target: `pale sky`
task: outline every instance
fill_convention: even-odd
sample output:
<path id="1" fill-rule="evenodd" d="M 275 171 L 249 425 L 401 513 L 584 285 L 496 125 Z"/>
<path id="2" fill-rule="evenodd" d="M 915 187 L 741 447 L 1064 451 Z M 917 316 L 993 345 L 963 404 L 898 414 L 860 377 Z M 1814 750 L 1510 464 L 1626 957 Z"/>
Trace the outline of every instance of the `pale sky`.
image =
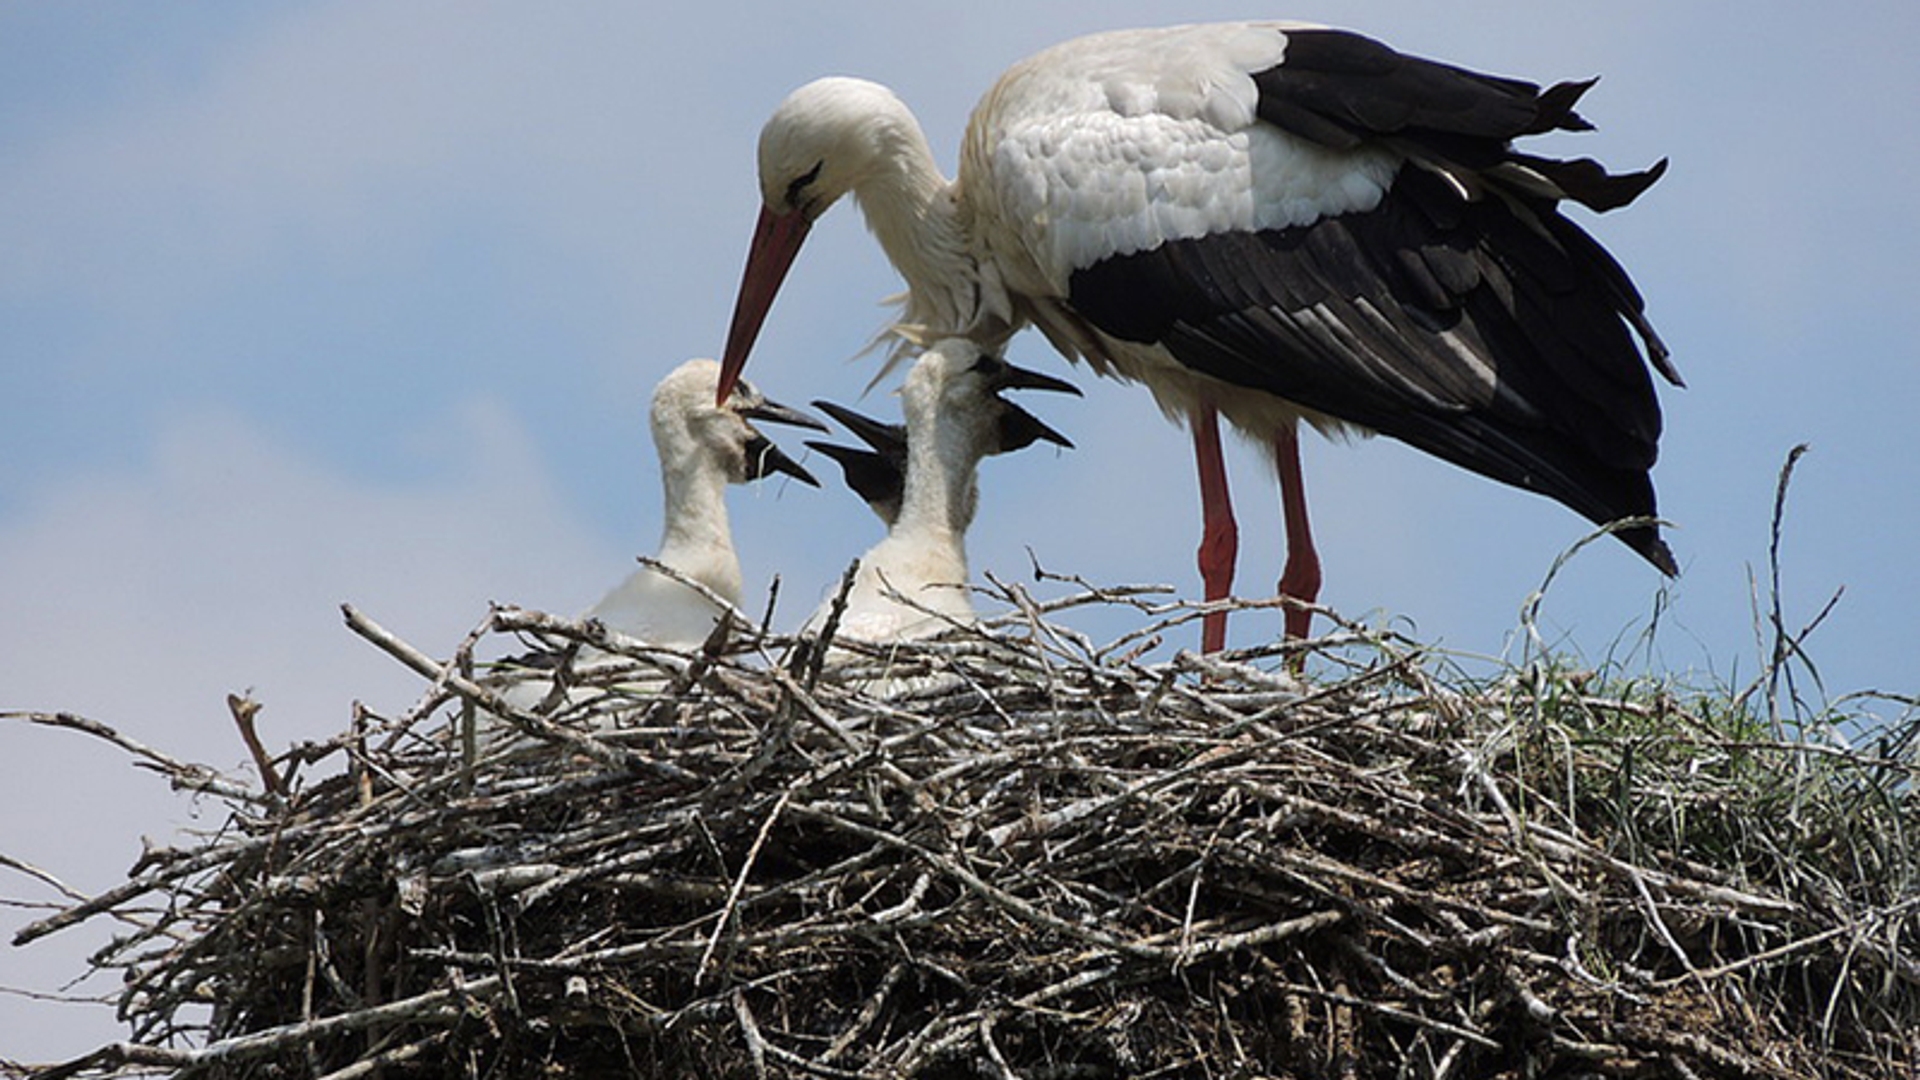
<path id="1" fill-rule="evenodd" d="M 1860 0 L 1845 21 L 1791 17 L 1783 5 L 1528 0 L 1440 5 L 1400 0 L 1263 11 L 1222 3 L 1033 4 L 1011 19 L 967 4 L 686 4 L 633 4 L 117 2 L 0 5 L 0 708 L 78 711 L 180 757 L 236 769 L 245 758 L 222 699 L 250 687 L 273 746 L 339 731 L 356 699 L 392 711 L 413 700 L 415 681 L 342 628 L 337 605 L 349 600 L 429 652 L 447 654 L 495 599 L 570 614 L 597 599 L 657 537 L 660 498 L 643 414 L 651 384 L 683 359 L 719 350 L 758 202 L 752 153 L 760 124 L 788 90 L 820 74 L 858 74 L 891 84 L 916 109 L 949 169 L 968 109 L 1002 68 L 1082 31 L 1256 15 L 1348 25 L 1408 51 L 1537 81 L 1604 76 L 1581 106 L 1599 131 L 1542 145 L 1628 170 L 1671 156 L 1670 173 L 1632 208 L 1583 221 L 1631 270 L 1690 388 L 1664 393 L 1668 427 L 1655 479 L 1683 573 L 1661 602 L 1659 576 L 1614 542 L 1586 548 L 1549 595 L 1545 623 L 1567 648 L 1602 658 L 1663 607 L 1657 661 L 1668 670 L 1742 680 L 1756 670 L 1752 580 L 1763 579 L 1775 473 L 1792 444 L 1811 442 L 1790 499 L 1784 549 L 1787 617 L 1804 622 L 1839 588 L 1846 594 L 1809 647 L 1831 692 L 1920 689 L 1911 654 L 1920 602 L 1914 556 L 1920 446 L 1910 415 L 1920 396 L 1920 210 L 1916 210 L 1919 9 L 1907 0 Z M 1568 510 L 1376 440 L 1343 447 L 1308 438 L 1305 464 L 1332 607 L 1473 654 L 1505 651 L 1521 604 L 1586 523 Z M 1026 402 L 1080 445 L 989 462 L 971 552 L 976 570 L 1021 578 L 1030 547 L 1048 568 L 1110 583 L 1165 582 L 1195 596 L 1198 516 L 1189 445 L 1138 390 L 1098 381 L 1024 335 L 1010 359 L 1076 380 L 1089 397 Z M 141 844 L 221 821 L 83 737 L 0 722 L 0 848 L 93 893 L 118 883 Z M 849 205 L 819 223 L 763 333 L 748 377 L 792 405 L 822 396 L 897 416 L 886 393 L 858 400 L 874 362 L 858 357 L 899 283 Z M 777 573 L 790 626 L 877 532 L 851 494 L 774 483 L 733 494 L 751 610 Z M 50 1061 L 122 1035 L 106 1012 L 0 994 L 0 1057 Z M 1231 463 L 1242 529 L 1240 593 L 1270 594 L 1282 558 L 1274 488 L 1254 454 L 1237 446 Z M 16 950 L 0 939 L 0 986 L 52 990 L 101 939 L 81 932 Z M 0 870 L 0 897 L 47 898 L 32 882 Z M 1239 618 L 1238 643 L 1278 633 L 1278 618 Z M 0 908 L 0 938 L 36 914 Z"/>

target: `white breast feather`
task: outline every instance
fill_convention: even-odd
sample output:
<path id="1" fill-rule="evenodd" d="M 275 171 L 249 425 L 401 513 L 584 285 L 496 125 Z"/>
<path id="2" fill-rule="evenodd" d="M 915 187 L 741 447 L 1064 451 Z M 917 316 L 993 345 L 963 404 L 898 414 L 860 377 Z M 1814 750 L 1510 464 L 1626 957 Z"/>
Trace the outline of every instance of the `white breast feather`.
<path id="1" fill-rule="evenodd" d="M 699 592 L 645 567 L 633 573 L 585 614 L 601 621 L 611 628 L 648 643 L 672 648 L 691 649 L 699 647 L 713 631 L 723 611 Z M 731 602 L 738 603 L 739 590 L 737 584 L 730 594 L 715 590 Z"/>
<path id="2" fill-rule="evenodd" d="M 1063 293 L 1070 273 L 1109 257 L 1146 250 L 1172 239 L 1193 239 L 1224 231 L 1283 228 L 1377 206 L 1399 164 L 1399 156 L 1382 148 L 1334 152 L 1256 120 L 1257 90 L 1250 74 L 1280 62 L 1286 40 L 1270 26 L 1202 27 L 1095 35 L 1043 53 L 1016 67 L 988 99 L 993 109 L 987 163 L 1000 213 L 1052 288 Z"/>
<path id="3" fill-rule="evenodd" d="M 925 636 L 947 628 L 949 620 L 970 624 L 975 618 L 967 583 L 967 569 L 962 538 L 954 534 L 905 538 L 889 535 L 863 557 L 839 628 L 842 635 L 859 640 L 882 641 Z M 820 622 L 819 612 L 810 623 Z"/>

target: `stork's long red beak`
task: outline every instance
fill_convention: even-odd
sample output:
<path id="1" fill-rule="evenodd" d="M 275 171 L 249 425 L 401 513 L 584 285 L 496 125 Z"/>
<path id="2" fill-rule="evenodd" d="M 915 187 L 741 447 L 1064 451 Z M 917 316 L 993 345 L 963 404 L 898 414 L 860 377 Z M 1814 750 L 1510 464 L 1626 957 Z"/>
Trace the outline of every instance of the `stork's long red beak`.
<path id="1" fill-rule="evenodd" d="M 763 206 L 751 243 L 722 360 L 716 403 L 724 403 L 739 378 L 758 333 L 781 285 L 811 226 L 811 222 L 801 210 L 779 213 Z"/>

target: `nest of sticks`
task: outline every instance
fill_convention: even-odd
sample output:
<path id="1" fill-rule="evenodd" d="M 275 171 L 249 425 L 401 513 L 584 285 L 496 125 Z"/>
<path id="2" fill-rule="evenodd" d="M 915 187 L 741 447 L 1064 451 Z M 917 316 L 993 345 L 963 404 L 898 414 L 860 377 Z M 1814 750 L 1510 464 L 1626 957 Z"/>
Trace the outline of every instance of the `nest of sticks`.
<path id="1" fill-rule="evenodd" d="M 251 704 L 234 701 L 262 776 L 222 777 L 120 742 L 233 810 L 219 833 L 145 855 L 123 886 L 35 924 L 22 940 L 105 916 L 131 926 L 94 960 L 125 978 L 120 1008 L 133 1039 L 37 1074 L 44 1079 L 158 1072 L 200 1077 L 514 1076 L 1077 1077 L 1911 1077 L 1920 1066 L 1920 991 L 1911 745 L 1865 754 L 1769 735 L 1739 702 L 1623 685 L 1538 658 L 1478 680 L 1394 635 L 1346 625 L 1313 646 L 1308 680 L 1285 649 L 1145 660 L 1164 632 L 1197 614 L 1148 590 L 1071 589 L 1049 603 L 996 581 L 1007 616 L 928 642 L 823 659 L 815 645 L 748 631 L 695 655 L 661 653 L 586 624 L 501 607 L 446 659 L 427 656 L 350 609 L 348 625 L 428 680 L 422 701 L 397 717 L 359 711 L 349 732 L 271 759 L 251 734 Z M 478 656 L 531 641 L 562 655 L 539 705 L 517 706 Z M 1066 610 L 1094 603 L 1137 608 L 1140 629 L 1104 647 L 1055 622 Z"/>

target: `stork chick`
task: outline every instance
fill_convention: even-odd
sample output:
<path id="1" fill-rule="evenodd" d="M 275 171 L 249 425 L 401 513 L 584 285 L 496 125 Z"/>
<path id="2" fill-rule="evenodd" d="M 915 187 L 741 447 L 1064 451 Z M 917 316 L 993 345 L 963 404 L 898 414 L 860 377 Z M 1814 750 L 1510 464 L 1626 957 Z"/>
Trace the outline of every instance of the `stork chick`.
<path id="1" fill-rule="evenodd" d="M 724 497 L 728 485 L 744 484 L 779 472 L 818 488 L 817 480 L 752 426 L 754 419 L 824 430 L 826 426 L 803 413 L 769 401 L 749 384 L 737 384 L 722 405 L 715 402 L 720 366 L 710 359 L 695 359 L 681 365 L 659 383 L 653 395 L 650 422 L 661 471 L 664 500 L 663 529 L 656 561 L 702 586 L 729 606 L 738 605 L 744 587 Z M 681 649 L 695 649 L 707 639 L 724 612 L 714 599 L 652 568 L 643 566 L 627 577 L 584 614 L 615 630 L 655 645 Z"/>
<path id="2" fill-rule="evenodd" d="M 824 425 L 801 412 L 770 402 L 748 383 L 737 384 L 722 404 L 715 404 L 719 365 L 710 359 L 695 359 L 678 366 L 658 383 L 651 399 L 650 426 L 661 472 L 664 503 L 662 535 L 655 562 L 686 581 L 648 565 L 635 570 L 582 615 L 618 633 L 653 646 L 689 653 L 701 647 L 741 598 L 743 583 L 725 504 L 725 488 L 782 472 L 817 488 L 819 482 L 756 429 L 751 421 L 761 420 L 825 430 Z M 546 710 L 564 702 L 578 704 L 598 698 L 600 690 L 570 685 L 561 694 L 552 673 L 562 660 L 556 653 L 536 653 L 506 661 L 499 691 L 507 703 L 522 710 Z M 582 649 L 572 670 L 576 676 L 606 658 L 598 649 Z"/>
<path id="3" fill-rule="evenodd" d="M 1021 448 L 1041 439 L 1068 448 L 1071 441 L 998 394 L 1006 389 L 1037 389 L 1079 394 L 1070 383 L 1012 366 L 966 339 L 950 338 L 935 343 L 915 362 L 902 387 L 905 441 L 904 464 L 897 503 L 888 496 L 884 482 L 859 493 L 889 526 L 888 535 L 861 557 L 836 634 L 869 642 L 906 640 L 931 635 L 953 623 L 971 623 L 976 617 L 967 587 L 968 569 L 964 539 L 978 506 L 977 467 L 983 457 Z M 848 425 L 877 448 L 870 463 L 884 475 L 892 444 L 882 425 L 860 418 L 864 423 Z M 828 605 L 809 619 L 808 629 L 818 631 L 825 623 Z M 828 409 L 847 423 L 846 410 Z"/>

